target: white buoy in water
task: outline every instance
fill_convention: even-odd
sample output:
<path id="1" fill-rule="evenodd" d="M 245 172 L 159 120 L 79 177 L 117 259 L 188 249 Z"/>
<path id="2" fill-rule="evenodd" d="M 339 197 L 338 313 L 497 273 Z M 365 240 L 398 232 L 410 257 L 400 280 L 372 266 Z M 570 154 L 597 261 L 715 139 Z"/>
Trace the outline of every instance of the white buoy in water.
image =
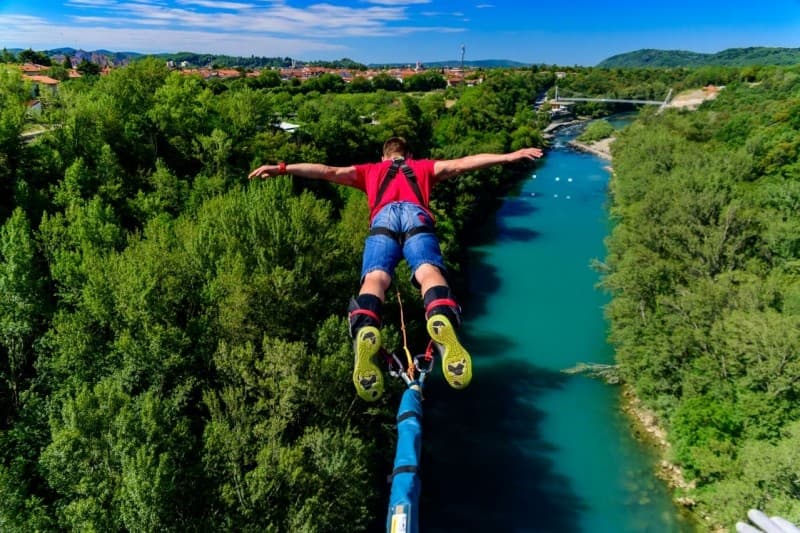
<path id="1" fill-rule="evenodd" d="M 567 178 L 569 179 L 566 181 L 571 182 L 573 181 L 572 178 Z"/>
<path id="2" fill-rule="evenodd" d="M 566 199 L 570 200 L 568 199 L 571 199 L 571 197 L 572 196 L 568 195 L 567 194 Z"/>
<path id="3" fill-rule="evenodd" d="M 558 194 L 554 194 L 554 198 L 558 198 Z"/>
<path id="4" fill-rule="evenodd" d="M 560 177 L 556 177 L 555 180 L 556 181 L 560 181 Z"/>

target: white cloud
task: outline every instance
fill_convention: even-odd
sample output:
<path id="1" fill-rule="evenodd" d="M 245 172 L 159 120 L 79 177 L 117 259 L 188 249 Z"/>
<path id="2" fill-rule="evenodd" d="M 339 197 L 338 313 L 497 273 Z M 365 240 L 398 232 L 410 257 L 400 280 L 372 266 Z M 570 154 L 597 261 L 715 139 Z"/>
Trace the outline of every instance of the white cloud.
<path id="1" fill-rule="evenodd" d="M 314 54 L 344 50 L 343 46 L 317 39 L 279 38 L 266 35 L 223 33 L 152 28 L 134 29 L 122 29 L 118 27 L 94 26 L 90 30 L 73 25 L 52 25 L 40 20 L 26 20 L 27 24 L 19 24 L 21 18 L 0 15 L 0 32 L 3 43 L 26 43 L 26 48 L 47 49 L 62 46 L 68 46 L 90 50 L 104 48 L 104 49 L 134 51 L 145 53 L 173 52 L 185 50 L 201 53 L 214 53 L 234 55 L 261 55 L 267 57 L 283 56 L 304 57 Z"/>
<path id="2" fill-rule="evenodd" d="M 258 7 L 252 4 L 206 0 L 184 0 L 181 7 L 173 7 L 135 2 L 118 3 L 98 15 L 74 17 L 75 22 L 118 26 L 121 20 L 132 27 L 142 27 L 172 25 L 185 30 L 191 29 L 242 32 L 267 32 L 278 35 L 310 35 L 315 39 L 371 35 L 382 35 L 387 24 L 401 22 L 408 18 L 404 8 L 376 6 L 358 9 L 328 4 L 315 4 L 302 9 L 279 3 L 266 7 Z M 201 11 L 190 9 L 189 5 L 198 6 L 202 5 L 208 7 L 221 7 L 229 11 Z"/>
<path id="3" fill-rule="evenodd" d="M 189 6 L 198 6 L 211 9 L 230 10 L 244 10 L 256 7 L 252 4 L 249 4 L 215 0 L 177 0 L 177 4 Z"/>
<path id="4" fill-rule="evenodd" d="M 127 3 L 114 6 L 114 16 L 76 19 L 93 23 L 117 26 L 122 19 L 130 26 L 141 27 L 170 25 L 185 30 L 196 29 L 206 31 L 227 31 L 239 33 L 267 33 L 273 36 L 286 35 L 308 35 L 317 40 L 334 40 L 338 38 L 371 36 L 382 37 L 390 35 L 426 32 L 446 32 L 463 31 L 459 28 L 404 26 L 395 26 L 409 18 L 404 9 L 397 7 L 373 6 L 359 9 L 328 4 L 315 4 L 301 9 L 282 4 L 261 8 L 251 6 L 240 12 L 202 12 L 184 8 L 168 7 L 136 3 Z M 387 26 L 390 22 L 393 26 L 387 32 Z"/>
<path id="5" fill-rule="evenodd" d="M 164 0 L 72 0 L 74 5 L 80 4 L 80 14 L 61 21 L 53 21 L 40 17 L 0 14 L 0 46 L 44 49 L 67 46 L 89 49 L 101 48 L 149 53 L 185 50 L 236 55 L 251 55 L 305 57 L 350 50 L 345 44 L 347 39 L 358 37 L 384 38 L 391 36 L 430 33 L 443 34 L 465 31 L 460 27 L 408 25 L 409 15 L 399 2 L 355 7 L 319 3 L 297 9 L 280 0 L 265 3 L 259 0 L 232 1 L 228 0 L 179 0 L 180 4 L 165 5 Z"/>
<path id="6" fill-rule="evenodd" d="M 491 4 L 479 4 L 475 6 L 478 9 L 492 8 L 496 7 L 495 5 Z"/>
<path id="7" fill-rule="evenodd" d="M 116 0 L 71 0 L 65 3 L 67 6 L 78 7 L 101 7 L 110 6 L 116 4 Z"/>
<path id="8" fill-rule="evenodd" d="M 431 0 L 365 0 L 366 2 L 374 4 L 392 6 L 402 6 L 409 5 L 426 4 L 431 3 Z"/>

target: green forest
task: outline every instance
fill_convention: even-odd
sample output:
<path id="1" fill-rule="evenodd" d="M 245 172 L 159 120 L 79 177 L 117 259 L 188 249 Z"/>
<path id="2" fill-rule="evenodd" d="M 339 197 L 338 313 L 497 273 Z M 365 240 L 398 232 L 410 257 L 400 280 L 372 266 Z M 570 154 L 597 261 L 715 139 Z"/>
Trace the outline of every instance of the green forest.
<path id="1" fill-rule="evenodd" d="M 253 88 L 243 79 L 220 85 L 170 71 L 154 58 L 109 73 L 61 83 L 57 95 L 42 94 L 43 115 L 28 119 L 25 108 L 31 89 L 12 68 L 1 71 L 0 180 L 0 284 L 2 288 L 0 336 L 0 530 L 11 531 L 366 531 L 382 524 L 394 443 L 392 394 L 376 405 L 357 400 L 351 383 L 352 349 L 346 322 L 347 301 L 357 290 L 363 240 L 368 231 L 368 208 L 361 192 L 289 177 L 248 183 L 247 173 L 262 162 L 309 160 L 341 165 L 378 159 L 383 141 L 393 133 L 408 137 L 417 154 L 446 158 L 543 144 L 532 99 L 552 84 L 553 74 L 496 71 L 478 88 L 420 93 L 377 91 L 360 94 L 298 90 L 294 84 Z M 526 167 L 479 171 L 439 188 L 433 206 L 447 256 L 457 274 L 467 228 Z M 410 333 L 424 331 L 420 299 L 406 274 L 399 273 L 397 285 L 408 308 Z M 303 125 L 299 132 L 287 133 L 274 126 L 284 118 Z M 20 133 L 33 126 L 47 131 L 27 144 Z M 387 306 L 386 323 L 395 324 L 396 306 Z"/>
<path id="2" fill-rule="evenodd" d="M 746 48 L 729 48 L 716 53 L 701 53 L 679 50 L 644 49 L 616 55 L 608 58 L 598 63 L 597 67 L 604 68 L 612 68 L 627 67 L 632 68 L 655 67 L 688 67 L 721 66 L 741 67 L 752 65 L 775 65 L 792 66 L 800 63 L 800 48 L 762 47 L 750 47 Z"/>
<path id="3" fill-rule="evenodd" d="M 609 240 L 602 285 L 614 295 L 607 312 L 622 378 L 634 386 L 640 398 L 658 414 L 670 437 L 670 459 L 682 468 L 694 487 L 680 493 L 706 521 L 730 527 L 748 507 L 757 507 L 800 523 L 800 68 L 761 69 L 752 80 L 727 83 L 719 96 L 694 112 L 642 112 L 636 123 L 620 134 L 612 147 L 614 172 L 610 193 L 614 228 Z"/>
<path id="4" fill-rule="evenodd" d="M 161 60 L 147 58 L 107 74 L 64 81 L 55 94 L 41 92 L 42 114 L 25 111 L 32 89 L 14 69 L 0 69 L 0 524 L 2 531 L 364 531 L 381 529 L 395 435 L 393 393 L 374 405 L 356 399 L 350 378 L 352 350 L 344 313 L 357 285 L 368 214 L 362 192 L 290 177 L 248 182 L 247 173 L 261 163 L 312 161 L 341 165 L 376 160 L 388 135 L 406 136 L 418 157 L 446 158 L 546 145 L 541 133 L 551 117 L 532 106 L 541 93 L 555 90 L 556 72 L 537 68 L 481 70 L 482 83 L 474 86 L 405 88 L 364 82 L 356 92 L 331 77 L 298 84 L 268 77 L 210 81 L 169 71 Z M 601 268 L 604 288 L 614 295 L 608 312 L 622 376 L 659 415 L 670 433 L 672 458 L 697 484 L 687 495 L 712 523 L 729 525 L 753 505 L 797 521 L 800 517 L 798 472 L 800 347 L 800 175 L 800 69 L 774 67 L 692 69 L 568 69 L 558 88 L 589 94 L 646 98 L 713 83 L 726 88 L 698 111 L 647 111 L 616 140 L 610 201 L 614 227 Z M 454 285 L 459 288 L 471 230 L 532 167 L 522 164 L 471 173 L 437 187 L 431 204 Z M 397 277 L 412 340 L 424 332 L 419 296 L 401 267 Z M 386 305 L 388 343 L 397 343 L 397 305 Z M 621 110 L 601 104 L 581 104 L 581 115 L 599 117 Z M 276 127 L 283 120 L 301 125 L 293 134 Z M 37 127 L 45 132 L 29 142 L 21 134 Z"/>

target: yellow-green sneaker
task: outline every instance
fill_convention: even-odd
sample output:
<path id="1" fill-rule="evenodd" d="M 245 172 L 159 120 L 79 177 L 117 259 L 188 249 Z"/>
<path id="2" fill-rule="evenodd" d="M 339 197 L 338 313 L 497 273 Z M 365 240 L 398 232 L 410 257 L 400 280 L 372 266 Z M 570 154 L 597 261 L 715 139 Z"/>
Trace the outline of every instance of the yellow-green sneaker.
<path id="1" fill-rule="evenodd" d="M 444 377 L 450 386 L 456 389 L 461 389 L 468 386 L 472 378 L 472 371 L 471 358 L 469 354 L 459 341 L 454 328 L 449 319 L 442 314 L 436 314 L 427 319 L 427 330 L 437 349 L 441 358 Z"/>
<path id="2" fill-rule="evenodd" d="M 358 395 L 367 402 L 375 401 L 381 397 L 384 391 L 384 378 L 375 356 L 381 348 L 381 335 L 379 329 L 373 326 L 365 326 L 358 330 L 354 341 L 355 361 L 353 375 L 353 381 Z"/>

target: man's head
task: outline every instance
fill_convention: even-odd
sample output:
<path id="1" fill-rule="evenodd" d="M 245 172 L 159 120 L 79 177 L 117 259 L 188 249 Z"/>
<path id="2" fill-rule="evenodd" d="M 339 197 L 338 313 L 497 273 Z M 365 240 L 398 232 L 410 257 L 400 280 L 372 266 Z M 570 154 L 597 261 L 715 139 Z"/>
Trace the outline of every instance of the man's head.
<path id="1" fill-rule="evenodd" d="M 405 158 L 410 157 L 411 154 L 406 140 L 402 137 L 395 136 L 388 139 L 383 146 L 383 159 L 386 160 L 401 157 Z"/>

